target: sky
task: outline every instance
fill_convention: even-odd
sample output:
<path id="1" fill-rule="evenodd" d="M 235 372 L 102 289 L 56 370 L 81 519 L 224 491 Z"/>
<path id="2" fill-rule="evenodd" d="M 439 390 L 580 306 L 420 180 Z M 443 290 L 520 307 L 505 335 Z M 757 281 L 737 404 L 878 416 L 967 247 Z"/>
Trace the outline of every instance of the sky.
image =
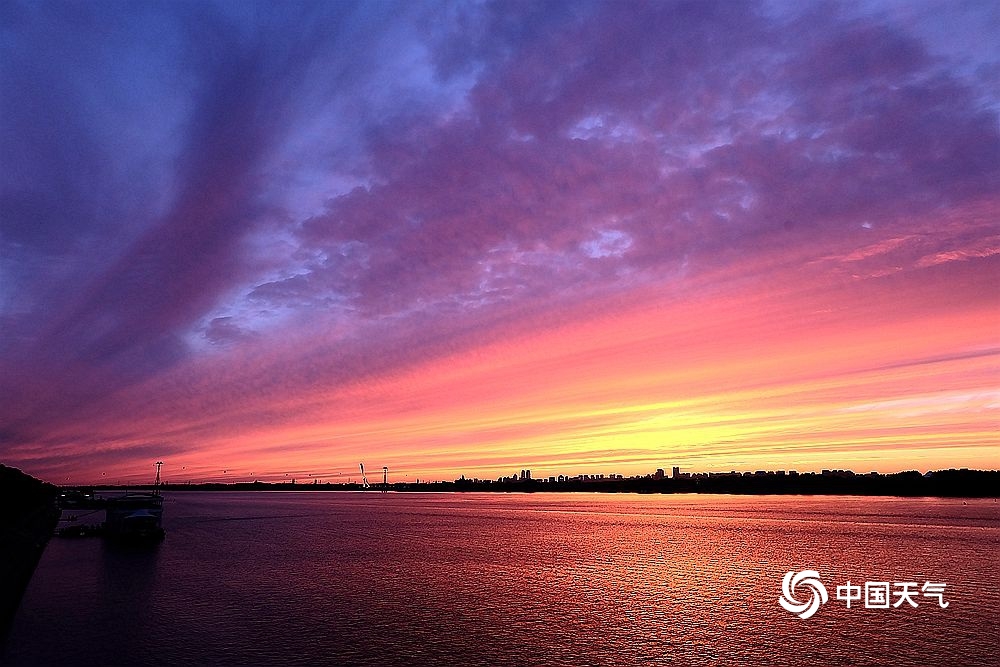
<path id="1" fill-rule="evenodd" d="M 356 481 L 359 462 L 400 482 L 508 475 L 643 474 L 675 465 L 690 471 L 848 468 L 863 472 L 1000 467 L 1000 4 L 974 1 L 757 2 L 23 2 L 0 4 L 0 461 L 55 483 L 150 482 L 159 459 L 167 481 Z"/>

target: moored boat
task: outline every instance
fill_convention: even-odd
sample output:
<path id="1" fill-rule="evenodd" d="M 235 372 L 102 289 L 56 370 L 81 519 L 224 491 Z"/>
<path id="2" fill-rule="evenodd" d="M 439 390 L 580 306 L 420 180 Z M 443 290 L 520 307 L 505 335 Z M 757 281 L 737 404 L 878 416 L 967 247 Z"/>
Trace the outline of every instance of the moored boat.
<path id="1" fill-rule="evenodd" d="M 162 497 L 157 491 L 150 493 L 130 493 L 118 497 L 106 499 L 106 517 L 103 527 L 103 535 L 108 538 L 126 540 L 163 540 L 165 533 L 161 525 L 162 517 Z"/>
<path id="2" fill-rule="evenodd" d="M 69 510 L 69 515 L 59 520 L 75 523 L 64 527 L 55 532 L 61 537 L 79 537 L 100 536 L 123 541 L 160 541 L 166 536 L 162 526 L 163 498 L 159 491 L 161 462 L 156 462 L 157 472 L 152 491 L 125 491 L 123 495 L 110 497 L 97 496 L 91 489 L 80 490 L 66 489 L 61 494 L 59 504 L 64 514 Z M 104 521 L 99 524 L 74 524 L 79 520 L 102 510 L 104 511 Z M 83 515 L 75 514 L 78 509 L 93 510 Z"/>

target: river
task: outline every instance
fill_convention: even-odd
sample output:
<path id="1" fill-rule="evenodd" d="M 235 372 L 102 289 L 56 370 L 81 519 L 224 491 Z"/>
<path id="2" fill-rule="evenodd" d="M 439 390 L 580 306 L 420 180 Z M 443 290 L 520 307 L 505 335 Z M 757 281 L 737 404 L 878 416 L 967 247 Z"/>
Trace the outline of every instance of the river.
<path id="1" fill-rule="evenodd" d="M 995 665 L 1000 603 L 1000 506 L 993 500 L 704 495 L 277 492 L 174 492 L 164 496 L 166 540 L 149 548 L 123 548 L 97 538 L 50 541 L 17 613 L 2 662 L 11 665 L 493 665 L 833 664 Z M 805 620 L 779 605 L 784 573 L 815 569 L 819 581 L 796 586 L 791 602 L 806 603 L 824 587 L 829 597 Z M 887 585 L 889 607 L 879 607 L 878 581 Z M 865 582 L 873 582 L 870 605 Z"/>

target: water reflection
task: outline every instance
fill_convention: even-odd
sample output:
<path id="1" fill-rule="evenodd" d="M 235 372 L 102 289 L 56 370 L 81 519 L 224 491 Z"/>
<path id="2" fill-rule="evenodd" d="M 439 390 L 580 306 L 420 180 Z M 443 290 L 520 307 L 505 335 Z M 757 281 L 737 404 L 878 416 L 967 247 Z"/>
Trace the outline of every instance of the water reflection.
<path id="1" fill-rule="evenodd" d="M 993 504 L 896 499 L 669 496 L 520 495 L 210 494 L 172 495 L 165 517 L 168 539 L 153 549 L 136 551 L 94 541 L 69 556 L 56 541 L 45 556 L 11 637 L 20 645 L 12 664 L 263 664 L 618 665 L 705 662 L 787 664 L 818 663 L 989 664 L 998 627 L 991 610 L 1000 602 L 994 564 L 1000 541 L 1000 513 Z M 949 582 L 947 611 L 931 607 L 880 612 L 830 604 L 804 622 L 776 605 L 784 571 L 814 567 L 832 582 L 880 577 L 896 580 L 929 577 Z M 46 641 L 46 618 L 57 618 L 66 631 L 57 641 Z"/>

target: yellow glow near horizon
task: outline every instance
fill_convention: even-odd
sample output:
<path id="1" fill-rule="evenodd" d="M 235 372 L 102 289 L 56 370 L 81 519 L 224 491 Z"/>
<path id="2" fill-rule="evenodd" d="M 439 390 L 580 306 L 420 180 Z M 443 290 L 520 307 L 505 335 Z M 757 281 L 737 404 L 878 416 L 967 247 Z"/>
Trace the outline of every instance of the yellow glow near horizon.
<path id="1" fill-rule="evenodd" d="M 491 478 L 529 467 L 540 475 L 591 473 L 642 474 L 673 465 L 706 470 L 855 468 L 882 471 L 953 466 L 996 467 L 999 438 L 995 427 L 1000 408 L 993 320 L 988 309 L 913 318 L 903 317 L 859 328 L 850 319 L 766 328 L 778 305 L 761 300 L 755 313 L 698 304 L 651 304 L 457 352 L 395 374 L 340 390 L 324 390 L 324 398 L 297 412 L 296 419 L 228 434 L 207 432 L 202 451 L 188 455 L 183 478 L 236 479 L 236 469 L 263 479 L 282 479 L 288 470 L 312 471 L 329 479 L 346 479 L 361 459 L 377 467 L 388 465 L 396 479 L 450 479 L 462 474 Z M 768 334 L 747 338 L 748 328 Z"/>

